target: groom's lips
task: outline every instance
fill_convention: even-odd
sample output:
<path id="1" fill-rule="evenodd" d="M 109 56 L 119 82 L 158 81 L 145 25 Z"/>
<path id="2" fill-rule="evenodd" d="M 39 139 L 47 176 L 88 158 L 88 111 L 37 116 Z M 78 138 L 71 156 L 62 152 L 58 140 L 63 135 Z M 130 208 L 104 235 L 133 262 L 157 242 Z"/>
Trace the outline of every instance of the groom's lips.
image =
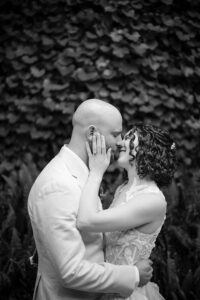
<path id="1" fill-rule="evenodd" d="M 113 157 L 116 162 L 119 158 L 120 152 L 125 152 L 125 149 L 123 148 L 119 148 L 113 153 Z"/>

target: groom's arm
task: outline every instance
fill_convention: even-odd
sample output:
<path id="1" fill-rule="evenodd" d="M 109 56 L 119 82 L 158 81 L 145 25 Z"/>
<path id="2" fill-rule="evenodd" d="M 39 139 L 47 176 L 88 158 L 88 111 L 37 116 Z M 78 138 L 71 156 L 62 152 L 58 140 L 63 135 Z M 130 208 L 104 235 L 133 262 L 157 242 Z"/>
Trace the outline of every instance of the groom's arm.
<path id="1" fill-rule="evenodd" d="M 102 262 L 102 264 L 92 263 L 84 259 L 85 249 L 80 233 L 76 227 L 77 207 L 75 207 L 79 201 L 77 194 L 65 187 L 56 186 L 55 181 L 53 185 L 46 186 L 44 191 L 40 193 L 35 211 L 37 211 L 37 220 L 41 220 L 37 226 L 40 232 L 40 238 L 42 239 L 45 250 L 63 286 L 69 288 L 90 292 L 118 293 L 123 297 L 127 297 L 131 294 L 138 283 L 137 272 L 135 266 L 118 266 Z"/>

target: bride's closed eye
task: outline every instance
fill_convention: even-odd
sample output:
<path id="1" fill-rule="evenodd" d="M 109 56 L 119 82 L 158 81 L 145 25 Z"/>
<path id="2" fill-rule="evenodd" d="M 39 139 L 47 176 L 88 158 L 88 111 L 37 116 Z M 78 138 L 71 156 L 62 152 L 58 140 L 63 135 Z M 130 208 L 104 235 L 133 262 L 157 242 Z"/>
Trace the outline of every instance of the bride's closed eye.
<path id="1" fill-rule="evenodd" d="M 131 139 L 133 139 L 131 138 L 135 139 L 135 134 L 131 131 L 129 132 L 128 133 L 124 135 L 124 140 Z"/>

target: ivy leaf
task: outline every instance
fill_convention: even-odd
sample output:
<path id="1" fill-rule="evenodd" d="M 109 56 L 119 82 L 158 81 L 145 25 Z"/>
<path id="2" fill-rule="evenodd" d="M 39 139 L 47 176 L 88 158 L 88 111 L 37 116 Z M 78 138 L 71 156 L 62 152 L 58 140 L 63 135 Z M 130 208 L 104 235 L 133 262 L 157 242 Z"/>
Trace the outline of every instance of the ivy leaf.
<path id="1" fill-rule="evenodd" d="M 163 105 L 171 109 L 174 109 L 176 105 L 175 102 L 175 101 L 172 97 L 168 97 L 170 98 L 167 98 L 163 104 L 165 104 Z"/>
<path id="2" fill-rule="evenodd" d="M 119 66 L 119 69 L 122 73 L 126 75 L 135 74 L 135 75 L 139 74 L 139 70 L 137 66 L 135 64 L 123 62 L 123 64 L 122 62 Z"/>
<path id="3" fill-rule="evenodd" d="M 94 92 L 99 91 L 101 90 L 102 86 L 102 82 L 98 81 L 97 82 L 87 83 L 86 84 L 86 85 L 90 91 Z"/>
<path id="4" fill-rule="evenodd" d="M 162 14 L 162 16 L 161 17 L 164 24 L 165 25 L 168 27 L 173 27 L 174 25 L 174 20 L 168 15 Z"/>
<path id="5" fill-rule="evenodd" d="M 120 34 L 116 31 L 112 32 L 111 32 L 110 36 L 112 40 L 112 41 L 116 42 L 120 42 L 123 38 L 121 34 Z"/>
<path id="6" fill-rule="evenodd" d="M 123 94 L 121 98 L 122 101 L 126 103 L 130 103 L 132 100 L 134 96 L 134 94 L 132 93 L 125 93 L 127 94 Z"/>
<path id="7" fill-rule="evenodd" d="M 55 63 L 55 65 L 58 70 L 62 76 L 66 76 L 70 74 L 74 74 L 73 73 L 75 69 L 75 66 L 73 65 L 64 66 L 57 63 Z"/>
<path id="8" fill-rule="evenodd" d="M 109 91 L 105 90 L 106 89 L 102 89 L 100 90 L 99 91 L 99 96 L 103 98 L 108 98 L 109 96 Z"/>
<path id="9" fill-rule="evenodd" d="M 181 69 L 183 73 L 185 76 L 185 77 L 189 77 L 189 76 L 193 75 L 194 71 L 192 68 L 184 65 L 181 65 Z"/>
<path id="10" fill-rule="evenodd" d="M 135 33 L 130 34 L 126 32 L 125 31 L 124 35 L 128 40 L 136 42 L 139 40 L 140 36 L 141 35 L 137 32 L 133 32 Z"/>
<path id="11" fill-rule="evenodd" d="M 146 52 L 148 48 L 148 46 L 146 44 L 142 43 L 140 45 L 136 46 L 136 45 L 133 47 L 132 48 L 134 52 L 140 56 L 143 56 Z"/>
<path id="12" fill-rule="evenodd" d="M 16 71 L 20 71 L 25 68 L 24 64 L 21 63 L 17 61 L 12 61 L 12 65 L 13 67 Z"/>
<path id="13" fill-rule="evenodd" d="M 103 78 L 108 79 L 113 78 L 115 76 L 115 72 L 113 70 L 107 69 L 105 70 L 104 70 L 102 74 L 103 76 Z"/>
<path id="14" fill-rule="evenodd" d="M 97 71 L 96 73 L 95 71 L 86 73 L 84 69 L 80 68 L 76 71 L 76 76 L 78 80 L 79 78 L 79 80 L 84 82 L 92 80 L 90 81 L 92 81 L 96 80 L 98 77 Z"/>
<path id="15" fill-rule="evenodd" d="M 113 80 L 109 80 L 107 83 L 107 85 L 109 89 L 114 91 L 118 91 L 119 87 L 119 82 Z"/>
<path id="16" fill-rule="evenodd" d="M 115 12 L 116 8 L 112 6 L 107 5 L 107 6 L 104 7 L 105 12 L 110 12 L 111 13 Z"/>
<path id="17" fill-rule="evenodd" d="M 36 56 L 31 56 L 33 57 L 29 56 L 26 55 L 22 57 L 22 60 L 24 63 L 31 64 L 35 63 L 38 59 L 38 57 Z"/>
<path id="18" fill-rule="evenodd" d="M 124 15 L 127 17 L 134 18 L 135 14 L 135 11 L 132 9 L 128 10 L 123 10 Z"/>
<path id="19" fill-rule="evenodd" d="M 23 124 L 24 123 L 20 124 L 18 128 L 16 128 L 16 132 L 20 134 L 27 133 L 30 131 L 30 126 L 27 124 L 25 123 Z"/>
<path id="20" fill-rule="evenodd" d="M 101 51 L 106 53 L 110 51 L 110 46 L 102 45 L 101 44 L 100 49 Z"/>
<path id="21" fill-rule="evenodd" d="M 51 82 L 47 77 L 43 82 L 43 87 L 45 92 L 48 92 L 52 90 L 55 91 L 60 91 L 66 89 L 69 85 L 69 83 L 67 82 L 64 84 L 63 85 L 59 84 L 55 84 Z"/>
<path id="22" fill-rule="evenodd" d="M 16 75 L 12 75 L 6 78 L 6 82 L 9 88 L 14 88 L 18 86 L 18 83 L 14 80 L 18 79 L 16 77 Z"/>
<path id="23" fill-rule="evenodd" d="M 54 41 L 50 38 L 46 36 L 43 35 L 42 38 L 42 42 L 44 46 L 53 46 L 54 45 Z"/>
<path id="24" fill-rule="evenodd" d="M 154 107 L 149 105 L 143 105 L 145 106 L 141 106 L 139 109 L 140 111 L 146 113 L 150 113 L 154 111 Z"/>
<path id="25" fill-rule="evenodd" d="M 97 39 L 97 36 L 91 32 L 89 31 L 86 32 L 86 37 L 89 37 L 87 38 L 94 40 L 92 39 Z"/>
<path id="26" fill-rule="evenodd" d="M 106 60 L 102 57 L 101 57 L 97 59 L 95 63 L 96 65 L 98 70 L 101 70 L 107 67 L 109 63 L 109 60 Z"/>
<path id="27" fill-rule="evenodd" d="M 31 138 L 34 139 L 43 138 L 44 134 L 42 131 L 38 131 L 37 129 L 33 127 L 30 132 Z"/>
<path id="28" fill-rule="evenodd" d="M 8 113 L 7 117 L 10 123 L 12 124 L 16 123 L 19 119 L 20 118 L 19 115 L 16 115 L 12 113 Z"/>
<path id="29" fill-rule="evenodd" d="M 62 38 L 64 39 L 59 38 L 58 37 L 57 42 L 60 46 L 65 47 L 67 44 L 69 40 L 68 38 Z"/>
<path id="30" fill-rule="evenodd" d="M 43 106 L 50 110 L 50 111 L 54 111 L 55 109 L 55 104 L 51 98 L 49 97 L 47 98 L 46 98 L 43 104 Z"/>
<path id="31" fill-rule="evenodd" d="M 90 50 L 98 48 L 98 44 L 94 42 L 92 43 L 93 42 L 89 42 L 85 41 L 84 44 L 85 48 Z"/>
<path id="32" fill-rule="evenodd" d="M 114 92 L 110 93 L 111 98 L 114 100 L 116 100 L 121 99 L 122 95 L 122 92 L 120 91 L 116 92 Z"/>
<path id="33" fill-rule="evenodd" d="M 122 58 L 126 55 L 129 54 L 129 49 L 126 47 L 116 48 L 116 46 L 113 50 L 113 54 L 118 57 L 121 58 Z"/>
<path id="34" fill-rule="evenodd" d="M 179 40 L 183 41 L 187 41 L 190 40 L 190 34 L 186 35 L 188 34 L 185 34 L 179 30 L 177 30 L 175 31 L 177 36 L 179 39 Z"/>
<path id="35" fill-rule="evenodd" d="M 43 69 L 39 70 L 37 67 L 33 66 L 31 68 L 31 72 L 34 77 L 38 78 L 42 77 L 45 73 L 46 72 L 45 69 Z"/>

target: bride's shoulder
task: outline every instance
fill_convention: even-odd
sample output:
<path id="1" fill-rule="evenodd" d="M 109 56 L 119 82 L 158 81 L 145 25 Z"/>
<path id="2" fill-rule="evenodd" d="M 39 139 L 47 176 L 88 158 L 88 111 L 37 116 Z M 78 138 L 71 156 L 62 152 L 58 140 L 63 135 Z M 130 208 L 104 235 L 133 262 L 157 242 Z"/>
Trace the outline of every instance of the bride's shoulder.
<path id="1" fill-rule="evenodd" d="M 166 211 L 167 203 L 164 195 L 161 190 L 156 186 L 158 185 L 148 185 L 141 187 L 141 188 L 134 191 L 129 191 L 127 194 L 127 202 L 137 202 L 139 206 L 143 207 L 144 206 L 147 210 L 152 211 L 160 211 L 161 213 L 165 213 Z"/>

